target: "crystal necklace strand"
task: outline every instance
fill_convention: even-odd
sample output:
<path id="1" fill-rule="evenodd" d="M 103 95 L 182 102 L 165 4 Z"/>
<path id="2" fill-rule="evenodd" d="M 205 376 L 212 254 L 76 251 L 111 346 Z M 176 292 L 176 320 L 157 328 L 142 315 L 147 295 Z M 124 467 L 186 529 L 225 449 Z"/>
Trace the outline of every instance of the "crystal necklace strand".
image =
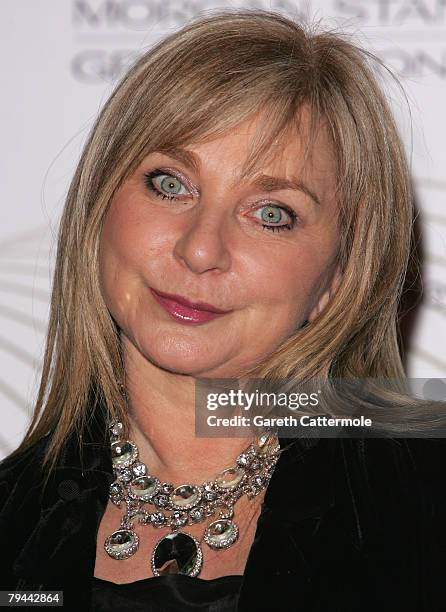
<path id="1" fill-rule="evenodd" d="M 138 460 L 138 448 L 134 442 L 122 439 L 123 424 L 114 420 L 109 426 L 112 461 L 115 480 L 110 486 L 109 499 L 119 507 L 123 501 L 127 507 L 119 528 L 106 538 L 104 545 L 106 552 L 113 558 L 119 560 L 130 558 L 139 548 L 139 538 L 134 528 L 135 519 L 141 525 L 151 525 L 156 528 L 170 527 L 171 532 L 160 539 L 155 545 L 151 559 L 152 572 L 156 576 L 167 574 L 183 574 L 195 577 L 200 573 L 203 562 L 203 553 L 199 541 L 186 531 L 181 530 L 184 526 L 202 522 L 218 513 L 220 517 L 205 528 L 203 540 L 211 549 L 218 550 L 229 548 L 238 539 L 239 529 L 233 519 L 235 503 L 244 495 L 250 500 L 267 487 L 280 453 L 280 447 L 276 433 L 267 432 L 257 437 L 237 458 L 234 466 L 224 470 L 212 480 L 196 485 L 187 483 L 175 487 L 172 483 L 162 482 L 148 471 L 146 465 Z M 146 503 L 155 507 L 151 513 L 143 507 Z"/>

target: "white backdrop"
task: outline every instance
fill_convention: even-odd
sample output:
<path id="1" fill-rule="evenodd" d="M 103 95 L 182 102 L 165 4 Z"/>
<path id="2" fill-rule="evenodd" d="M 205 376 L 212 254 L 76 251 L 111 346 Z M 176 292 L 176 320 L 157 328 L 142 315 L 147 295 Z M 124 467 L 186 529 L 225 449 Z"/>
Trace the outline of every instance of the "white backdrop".
<path id="1" fill-rule="evenodd" d="M 446 371 L 446 238 L 445 191 L 446 133 L 444 113 L 446 106 L 446 0 L 339 0 L 263 2 L 215 2 L 197 0 L 2 0 L 0 7 L 2 82 L 1 110 L 2 158 L 0 246 L 0 391 L 3 425 L 0 431 L 0 459 L 17 446 L 29 421 L 38 383 L 46 329 L 57 226 L 67 188 L 88 131 L 117 78 L 133 59 L 166 33 L 175 30 L 196 15 L 218 7 L 240 6 L 275 10 L 291 16 L 320 20 L 323 27 L 337 27 L 354 34 L 354 39 L 381 57 L 399 76 L 410 102 L 410 113 L 398 91 L 389 91 L 411 164 L 420 215 L 419 220 L 422 237 L 424 298 L 411 335 L 407 372 L 410 377 L 446 377 Z"/>

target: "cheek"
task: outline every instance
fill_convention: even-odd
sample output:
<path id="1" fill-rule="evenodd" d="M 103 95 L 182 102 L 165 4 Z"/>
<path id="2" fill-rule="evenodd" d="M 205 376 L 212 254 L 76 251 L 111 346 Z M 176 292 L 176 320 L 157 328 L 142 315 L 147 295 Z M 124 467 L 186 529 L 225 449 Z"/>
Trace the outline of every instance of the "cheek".
<path id="1" fill-rule="evenodd" d="M 294 245 L 281 243 L 266 251 L 257 253 L 255 257 L 246 258 L 246 279 L 249 284 L 249 291 L 253 302 L 259 302 L 267 307 L 281 307 L 290 312 L 300 311 L 312 298 L 315 288 L 326 265 L 320 255 L 320 251 L 314 247 L 308 248 L 304 244 Z"/>
<path id="2" fill-rule="evenodd" d="M 153 242 L 153 237 L 147 225 L 140 223 L 131 202 L 131 197 L 125 197 L 117 195 L 111 203 L 105 217 L 101 234 L 99 256 L 99 265 L 101 288 L 104 299 L 109 310 L 115 319 L 122 326 L 137 308 L 137 301 L 138 289 L 141 285 L 141 273 L 147 265 L 150 254 L 148 246 Z"/>
<path id="3" fill-rule="evenodd" d="M 169 229 L 167 221 L 160 216 L 148 214 L 143 205 L 138 200 L 138 196 L 123 195 L 114 198 L 106 215 L 101 238 L 101 257 L 102 267 L 105 277 L 112 268 L 115 276 L 120 275 L 122 282 L 127 277 L 136 277 L 140 273 L 144 275 L 158 260 L 160 253 L 165 252 L 169 241 Z"/>

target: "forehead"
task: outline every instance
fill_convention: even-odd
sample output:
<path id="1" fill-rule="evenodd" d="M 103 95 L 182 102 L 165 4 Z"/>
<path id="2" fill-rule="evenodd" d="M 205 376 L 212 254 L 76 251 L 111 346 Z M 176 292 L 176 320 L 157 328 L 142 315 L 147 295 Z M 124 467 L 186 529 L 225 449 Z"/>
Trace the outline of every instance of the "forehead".
<path id="1" fill-rule="evenodd" d="M 223 169 L 236 183 L 240 181 L 249 181 L 263 174 L 290 180 L 302 178 L 310 181 L 324 191 L 334 188 L 335 176 L 335 161 L 333 149 L 324 123 L 320 120 L 316 125 L 312 125 L 309 111 L 303 107 L 297 120 L 278 133 L 274 133 L 265 117 L 259 114 L 255 115 L 227 130 L 222 135 L 209 137 L 190 143 L 187 147 L 174 150 L 182 160 L 199 174 L 205 165 L 207 170 L 219 172 Z"/>

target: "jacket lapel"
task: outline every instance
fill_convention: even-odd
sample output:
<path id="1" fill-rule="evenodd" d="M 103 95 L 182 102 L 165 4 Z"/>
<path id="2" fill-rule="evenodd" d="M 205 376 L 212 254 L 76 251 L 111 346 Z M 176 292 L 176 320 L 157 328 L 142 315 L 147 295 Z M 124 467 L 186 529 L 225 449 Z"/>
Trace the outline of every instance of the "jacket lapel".
<path id="1" fill-rule="evenodd" d="M 31 514 L 34 529 L 22 543 L 13 567 L 15 576 L 36 583 L 68 583 L 71 575 L 76 582 L 82 576 L 89 577 L 93 576 L 96 553 L 96 534 L 107 503 L 109 487 L 114 479 L 110 454 L 105 412 L 99 403 L 93 413 L 92 421 L 86 431 L 80 447 L 76 435 L 72 435 L 60 456 L 56 467 L 45 488 L 41 490 L 34 484 L 34 490 L 30 479 L 24 474 L 16 487 L 15 499 L 11 501 L 10 507 L 16 509 L 21 506 L 17 499 L 21 494 L 26 496 L 22 507 L 27 509 L 23 521 Z"/>
<path id="2" fill-rule="evenodd" d="M 253 544 L 246 564 L 243 583 L 240 595 L 239 610 L 266 609 L 269 605 L 279 607 L 281 602 L 296 600 L 296 593 L 300 594 L 299 601 L 309 601 L 312 576 L 317 572 L 317 560 L 314 554 L 319 527 L 323 518 L 334 505 L 334 478 L 333 471 L 336 439 L 280 439 L 282 452 L 266 492 Z"/>

